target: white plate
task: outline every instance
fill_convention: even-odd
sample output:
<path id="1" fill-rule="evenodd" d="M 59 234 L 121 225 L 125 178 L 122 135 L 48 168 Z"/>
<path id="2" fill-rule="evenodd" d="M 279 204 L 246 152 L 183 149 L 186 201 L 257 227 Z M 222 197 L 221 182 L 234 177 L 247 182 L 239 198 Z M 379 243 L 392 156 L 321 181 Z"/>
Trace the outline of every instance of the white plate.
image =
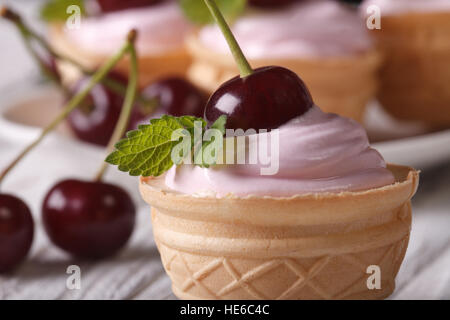
<path id="1" fill-rule="evenodd" d="M 30 141 L 38 135 L 43 127 L 56 115 L 61 111 L 61 107 L 64 102 L 63 98 L 60 92 L 53 87 L 47 86 L 26 85 L 19 88 L 12 87 L 1 91 L 0 97 L 0 135 L 13 141 L 24 142 Z M 65 135 L 71 135 L 70 130 L 63 122 L 56 130 Z"/>
<path id="2" fill-rule="evenodd" d="M 372 104 L 369 108 L 366 121 L 369 137 L 374 141 L 373 145 L 385 158 L 389 162 L 412 166 L 419 169 L 423 169 L 450 160 L 450 129 L 427 134 L 425 129 L 419 125 L 401 123 L 394 120 L 384 113 L 377 104 Z M 0 98 L 2 102 L 0 106 L 0 134 L 5 138 L 22 142 L 29 141 L 38 135 L 43 125 L 61 110 L 62 98 L 55 88 L 46 86 L 32 86 L 11 92 L 3 93 Z M 63 134 L 71 134 L 66 126 L 62 125 L 58 130 Z"/>

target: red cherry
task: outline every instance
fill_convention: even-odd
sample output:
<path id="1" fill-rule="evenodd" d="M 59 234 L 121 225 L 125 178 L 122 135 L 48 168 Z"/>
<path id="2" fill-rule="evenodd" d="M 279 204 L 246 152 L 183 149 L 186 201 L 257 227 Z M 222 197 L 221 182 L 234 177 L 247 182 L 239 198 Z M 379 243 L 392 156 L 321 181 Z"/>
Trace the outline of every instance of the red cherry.
<path id="1" fill-rule="evenodd" d="M 88 96 L 78 108 L 71 112 L 67 118 L 68 123 L 73 132 L 80 140 L 91 143 L 103 146 L 107 145 L 114 130 L 116 124 L 119 118 L 124 99 L 123 96 L 112 91 L 102 84 L 98 84 L 93 88 Z M 126 78 L 116 72 L 111 72 L 108 77 L 126 86 L 127 82 Z M 84 76 L 75 86 L 72 94 L 79 92 L 90 79 Z"/>
<path id="2" fill-rule="evenodd" d="M 75 256 L 87 258 L 101 258 L 109 256 L 115 253 L 127 243 L 133 231 L 135 223 L 135 207 L 131 198 L 124 190 L 117 186 L 100 182 L 91 182 L 76 180 L 64 180 L 55 185 L 46 196 L 42 208 L 43 222 L 48 235 L 54 244 Z"/>
<path id="3" fill-rule="evenodd" d="M 134 108 L 130 123 L 130 128 L 135 129 L 140 124 L 148 122 L 149 118 L 158 117 L 164 114 L 168 114 L 174 116 L 192 115 L 198 117 L 203 117 L 204 110 L 206 102 L 206 98 L 202 92 L 189 82 L 181 78 L 173 77 L 169 77 L 158 81 L 148 86 L 141 91 L 141 97 L 149 99 L 155 99 L 158 103 L 158 109 L 150 115 L 146 112 L 145 108 L 140 107 Z"/>
<path id="4" fill-rule="evenodd" d="M 110 12 L 134 8 L 144 7 L 154 5 L 163 1 L 165 0 L 96 0 L 99 5 L 102 12 Z"/>
<path id="5" fill-rule="evenodd" d="M 249 4 L 252 6 L 266 8 L 272 8 L 285 6 L 293 3 L 299 1 L 297 0 L 249 0 Z"/>
<path id="6" fill-rule="evenodd" d="M 16 197 L 4 194 L 0 194 L 0 273 L 6 272 L 11 270 L 23 261 L 28 253 L 32 243 L 34 231 L 34 225 L 32 216 L 28 207 L 23 201 Z"/>
<path id="7" fill-rule="evenodd" d="M 208 102 L 205 111 L 205 117 L 210 124 L 222 115 L 228 116 L 226 127 L 232 129 L 241 129 L 245 130 L 252 128 L 256 130 L 263 129 L 274 129 L 294 118 L 301 116 L 313 106 L 313 102 L 310 94 L 307 88 L 303 82 L 294 72 L 282 67 L 271 66 L 255 69 L 253 73 L 243 78 L 237 76 L 222 84 L 217 91 L 213 93 Z"/>

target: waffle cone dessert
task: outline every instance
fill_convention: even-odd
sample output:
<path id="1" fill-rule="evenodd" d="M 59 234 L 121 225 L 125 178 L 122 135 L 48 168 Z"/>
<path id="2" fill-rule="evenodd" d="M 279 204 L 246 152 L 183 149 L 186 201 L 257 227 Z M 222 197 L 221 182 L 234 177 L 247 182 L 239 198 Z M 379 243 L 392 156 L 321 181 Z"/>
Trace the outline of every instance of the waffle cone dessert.
<path id="1" fill-rule="evenodd" d="M 185 48 L 155 55 L 140 55 L 138 60 L 139 68 L 139 82 L 142 87 L 159 78 L 170 75 L 185 76 L 187 69 L 191 62 L 191 60 Z M 75 45 L 68 40 L 64 33 L 61 25 L 52 25 L 49 29 L 49 39 L 51 44 L 57 52 L 72 59 L 88 69 L 97 67 L 107 60 L 108 56 L 85 50 Z M 59 63 L 58 67 L 63 77 L 63 80 L 69 84 L 74 82 L 80 75 L 79 71 L 69 63 Z M 127 76 L 130 64 L 127 57 L 118 63 L 117 70 Z"/>
<path id="2" fill-rule="evenodd" d="M 165 269 L 172 281 L 173 292 L 181 299 L 380 299 L 388 297 L 395 289 L 395 278 L 404 257 L 409 238 L 411 225 L 411 207 L 410 200 L 418 187 L 418 173 L 410 168 L 390 164 L 389 169 L 395 176 L 396 184 L 361 192 L 348 192 L 299 195 L 288 198 L 258 197 L 236 198 L 203 198 L 179 194 L 165 190 L 160 185 L 161 179 L 141 178 L 140 191 L 145 201 L 152 205 L 152 218 L 155 238 Z M 370 275 L 366 272 L 369 265 L 378 265 L 381 271 L 381 289 L 368 290 L 367 280 Z"/>
<path id="3" fill-rule="evenodd" d="M 381 30 L 376 30 L 372 32 L 386 56 L 386 60 L 381 72 L 381 86 L 379 94 L 379 99 L 386 110 L 398 119 L 420 121 L 432 127 L 439 127 L 450 126 L 450 12 L 437 12 L 435 13 L 412 13 L 401 15 L 395 15 L 383 17 Z"/>
<path id="4" fill-rule="evenodd" d="M 310 90 L 316 104 L 321 106 L 322 110 L 354 119 L 361 122 L 367 104 L 376 93 L 377 87 L 376 71 L 381 63 L 381 56 L 375 49 L 366 53 L 342 58 L 282 59 L 248 59 L 252 66 L 257 67 L 272 65 L 283 66 L 297 73 L 304 81 Z M 203 46 L 195 36 L 191 36 L 187 41 L 188 49 L 193 58 L 193 62 L 188 71 L 188 78 L 194 83 L 208 92 L 212 92 L 224 82 L 237 75 L 238 71 L 232 56 L 214 52 Z"/>

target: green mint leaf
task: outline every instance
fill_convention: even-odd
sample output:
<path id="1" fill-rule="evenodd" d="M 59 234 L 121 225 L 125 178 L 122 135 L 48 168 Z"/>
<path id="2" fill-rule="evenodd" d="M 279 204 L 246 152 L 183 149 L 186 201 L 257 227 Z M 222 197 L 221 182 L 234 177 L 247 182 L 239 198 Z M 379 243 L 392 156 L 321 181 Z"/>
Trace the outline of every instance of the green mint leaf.
<path id="1" fill-rule="evenodd" d="M 193 129 L 195 121 L 200 121 L 202 125 L 202 133 L 206 125 L 205 120 L 189 116 L 177 117 L 165 115 L 158 119 L 152 119 L 149 124 L 139 126 L 138 130 L 134 130 L 127 133 L 127 137 L 118 142 L 115 146 L 116 150 L 109 155 L 105 161 L 110 164 L 117 165 L 120 171 L 127 172 L 133 176 L 159 176 L 168 170 L 173 166 L 172 153 L 172 149 L 177 145 L 184 136 L 188 136 Z M 187 148 L 192 149 L 193 139 L 188 140 L 189 144 Z M 171 139 L 176 132 L 175 139 Z"/>
<path id="2" fill-rule="evenodd" d="M 158 119 L 152 119 L 149 124 L 139 126 L 138 130 L 128 132 L 126 138 L 118 142 L 115 146 L 116 150 L 111 153 L 104 161 L 117 166 L 120 171 L 128 172 L 131 176 L 159 176 L 171 168 L 176 160 L 177 165 L 190 154 L 194 164 L 205 167 L 216 164 L 217 156 L 221 151 L 223 146 L 223 136 L 225 132 L 226 116 L 219 117 L 210 128 L 211 130 L 206 129 L 207 124 L 204 119 L 191 116 L 176 117 L 165 115 Z M 176 155 L 174 161 L 172 153 Z"/>
<path id="3" fill-rule="evenodd" d="M 118 165 L 119 170 L 126 172 L 133 176 L 159 176 L 170 168 L 173 164 L 171 157 L 171 150 L 178 141 L 172 141 L 172 133 L 178 129 L 184 128 L 176 118 L 168 116 L 164 116 L 160 119 L 152 119 L 151 124 L 139 126 L 139 129 L 127 133 L 127 138 L 120 141 L 115 145 L 117 150 L 113 152 L 107 157 L 105 161 L 111 164 Z"/>
<path id="4" fill-rule="evenodd" d="M 62 21 L 66 21 L 70 14 L 67 13 L 67 8 L 72 5 L 75 5 L 79 7 L 82 15 L 84 15 L 86 11 L 85 10 L 84 0 L 48 0 L 41 9 L 40 15 L 42 19 L 48 22 Z"/>
<path id="5" fill-rule="evenodd" d="M 195 23 L 201 25 L 213 23 L 214 21 L 208 9 L 203 0 L 179 0 L 180 5 L 186 17 Z M 228 21 L 232 21 L 236 19 L 244 10 L 246 6 L 247 0 L 215 0 L 218 6 L 224 16 Z"/>
<path id="6" fill-rule="evenodd" d="M 226 130 L 225 127 L 227 120 L 227 116 L 223 115 L 222 115 L 211 125 L 211 129 L 215 129 L 219 130 L 222 134 L 223 135 L 225 135 Z"/>
<path id="7" fill-rule="evenodd" d="M 202 127 L 205 128 L 207 124 L 205 120 L 203 118 L 199 118 L 192 116 L 182 116 L 178 118 L 178 120 L 184 127 L 188 129 L 190 128 L 194 128 L 194 122 L 197 121 L 201 121 L 202 123 Z"/>

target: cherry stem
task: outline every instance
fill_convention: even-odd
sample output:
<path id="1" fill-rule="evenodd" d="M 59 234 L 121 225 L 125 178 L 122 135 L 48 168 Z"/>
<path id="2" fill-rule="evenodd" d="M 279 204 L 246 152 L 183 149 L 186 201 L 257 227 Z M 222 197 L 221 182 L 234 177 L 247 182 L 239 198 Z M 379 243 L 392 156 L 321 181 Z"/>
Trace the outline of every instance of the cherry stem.
<path id="1" fill-rule="evenodd" d="M 160 103 L 158 98 L 146 98 L 139 94 L 136 97 L 136 101 L 139 102 L 140 106 L 141 106 L 150 113 L 152 113 L 159 107 Z M 111 78 L 105 78 L 102 82 L 107 88 L 116 93 L 122 96 L 126 96 L 127 87 L 125 87 L 122 83 L 118 82 Z"/>
<path id="2" fill-rule="evenodd" d="M 238 66 L 240 72 L 240 76 L 243 78 L 253 73 L 253 70 L 250 65 L 248 61 L 243 53 L 230 28 L 224 18 L 217 5 L 214 0 L 204 0 L 204 1 L 212 15 L 222 32 L 227 42 L 233 56 Z"/>
<path id="3" fill-rule="evenodd" d="M 60 86 L 62 86 L 59 77 L 55 73 L 50 70 L 36 51 L 31 42 L 32 40 L 36 40 L 50 55 L 54 55 L 52 50 L 47 44 L 44 39 L 39 36 L 26 25 L 18 14 L 6 7 L 2 7 L 0 10 L 0 16 L 12 22 L 16 26 L 20 33 L 24 41 L 25 45 L 30 53 L 39 65 L 41 72 L 54 82 Z"/>
<path id="4" fill-rule="evenodd" d="M 130 67 L 128 84 L 125 95 L 124 101 L 119 119 L 116 125 L 113 133 L 106 148 L 106 153 L 109 154 L 114 150 L 114 146 L 124 135 L 128 126 L 131 113 L 137 95 L 138 81 L 138 66 L 136 50 L 134 45 L 137 34 L 136 30 L 132 30 L 128 36 L 128 40 L 130 43 L 128 50 L 130 57 Z M 99 182 L 101 181 L 109 165 L 104 161 L 97 174 L 95 180 Z"/>
<path id="5" fill-rule="evenodd" d="M 86 97 L 89 93 L 114 67 L 132 47 L 130 40 L 134 39 L 129 36 L 126 42 L 118 52 L 107 61 L 105 63 L 91 78 L 88 84 L 65 105 L 63 111 L 46 127 L 42 131 L 39 136 L 20 153 L 0 175 L 0 184 L 11 170 L 32 150 L 53 130 L 58 126 L 60 122 L 66 118 Z"/>
<path id="6" fill-rule="evenodd" d="M 95 72 L 89 70 L 76 61 L 66 56 L 60 54 L 53 50 L 46 40 L 24 23 L 22 19 L 17 13 L 6 7 L 2 7 L 0 10 L 0 16 L 14 23 L 20 32 L 27 48 L 31 54 L 38 63 L 43 73 L 60 87 L 69 96 L 67 88 L 63 84 L 58 76 L 49 71 L 33 47 L 30 40 L 35 40 L 49 55 L 58 60 L 65 61 L 71 64 L 81 71 L 85 76 L 92 76 Z M 126 86 L 119 82 L 109 77 L 105 77 L 102 82 L 106 87 L 115 93 L 124 96 L 126 93 Z M 142 105 L 151 113 L 157 109 L 159 105 L 159 101 L 156 99 L 147 99 L 138 94 L 137 101 Z"/>

